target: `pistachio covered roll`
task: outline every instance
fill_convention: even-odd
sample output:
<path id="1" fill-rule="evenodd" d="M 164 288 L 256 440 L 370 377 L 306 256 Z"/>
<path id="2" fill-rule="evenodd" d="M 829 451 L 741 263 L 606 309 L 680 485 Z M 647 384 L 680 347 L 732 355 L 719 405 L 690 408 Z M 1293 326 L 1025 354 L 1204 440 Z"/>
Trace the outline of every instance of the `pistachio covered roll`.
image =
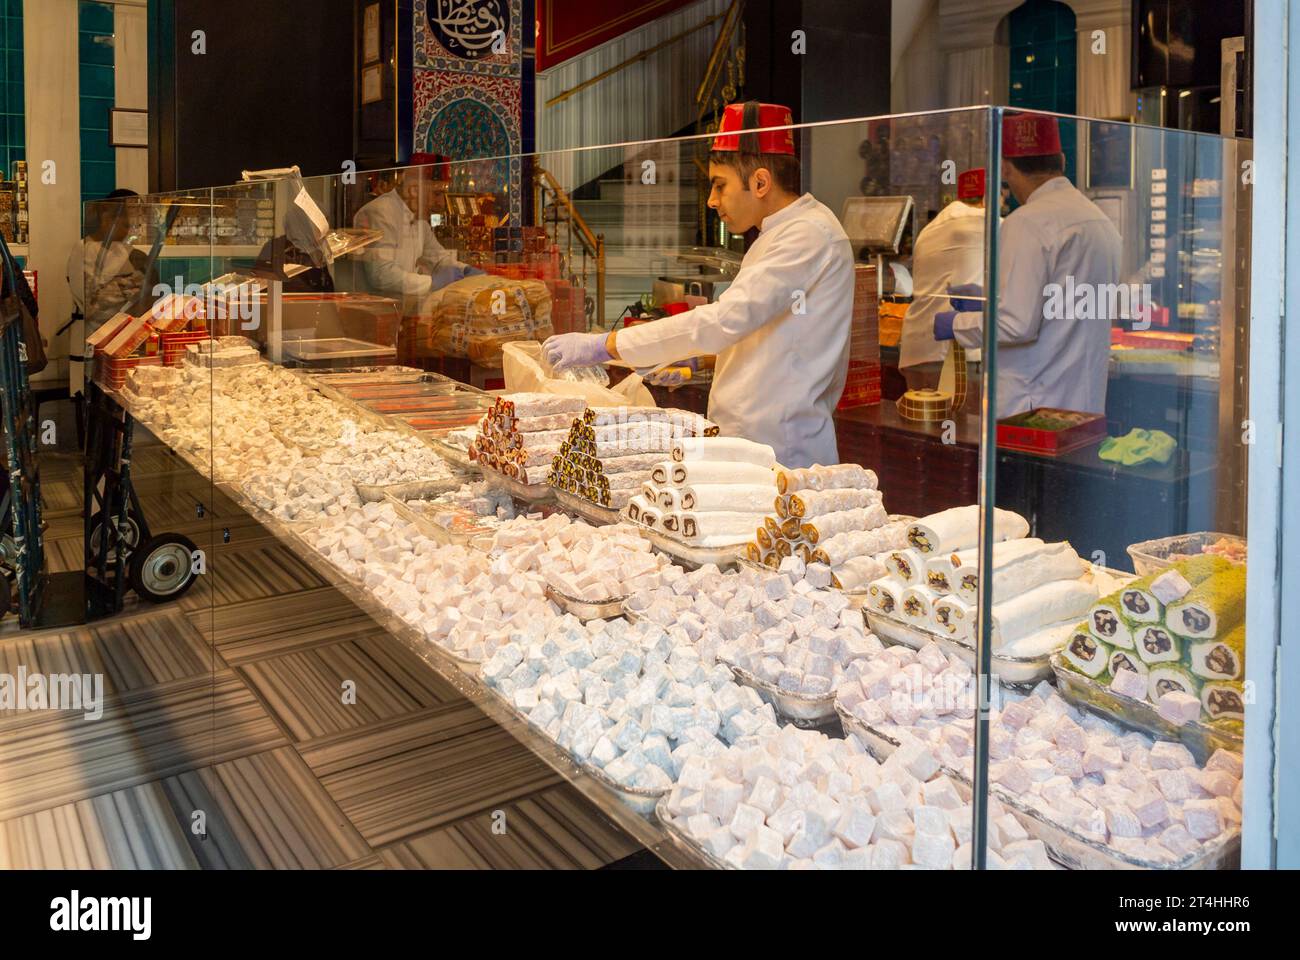
<path id="1" fill-rule="evenodd" d="M 1112 649 L 1108 662 L 1108 672 L 1114 675 L 1120 671 L 1127 670 L 1142 676 L 1147 676 L 1150 669 L 1133 650 Z"/>
<path id="2" fill-rule="evenodd" d="M 1118 590 L 1120 611 L 1131 620 L 1139 624 L 1159 622 L 1163 616 L 1164 607 L 1151 588 L 1155 575 L 1137 579 Z"/>
<path id="3" fill-rule="evenodd" d="M 1232 566 L 1200 582 L 1185 598 L 1167 608 L 1166 623 L 1183 637 L 1194 639 L 1212 639 L 1229 633 L 1244 617 L 1246 598 L 1246 567 Z"/>
<path id="4" fill-rule="evenodd" d="M 1182 692 L 1194 697 L 1200 697 L 1202 683 L 1185 668 L 1177 664 L 1161 664 L 1150 669 L 1148 676 L 1148 696 L 1151 702 L 1156 703 L 1166 694 L 1177 691 Z"/>
<path id="5" fill-rule="evenodd" d="M 1204 641 L 1190 641 L 1186 644 L 1189 669 L 1199 677 L 1211 680 L 1240 680 L 1244 674 L 1245 652 L 1245 623 L 1236 626 L 1220 639 Z"/>
<path id="6" fill-rule="evenodd" d="M 1164 625 L 1156 623 L 1139 626 L 1134 635 L 1136 652 L 1141 659 L 1149 665 L 1177 662 L 1182 660 L 1182 643 L 1178 637 Z"/>
<path id="7" fill-rule="evenodd" d="M 1108 671 L 1111 648 L 1095 638 L 1085 624 L 1080 624 L 1072 633 L 1062 651 L 1063 658 L 1074 670 L 1095 679 Z"/>
<path id="8" fill-rule="evenodd" d="M 889 577 L 881 577 L 870 584 L 868 588 L 868 606 L 873 611 L 890 616 L 900 616 L 903 586 Z"/>
<path id="9" fill-rule="evenodd" d="M 1205 683 L 1199 692 L 1204 715 L 1211 720 L 1231 719 L 1244 720 L 1244 696 L 1242 684 L 1234 681 L 1211 681 Z"/>
<path id="10" fill-rule="evenodd" d="M 1125 649 L 1135 649 L 1135 637 L 1139 624 L 1126 615 L 1120 601 L 1120 595 L 1118 591 L 1103 598 L 1091 607 L 1088 616 L 1088 627 L 1095 637 L 1113 647 Z"/>

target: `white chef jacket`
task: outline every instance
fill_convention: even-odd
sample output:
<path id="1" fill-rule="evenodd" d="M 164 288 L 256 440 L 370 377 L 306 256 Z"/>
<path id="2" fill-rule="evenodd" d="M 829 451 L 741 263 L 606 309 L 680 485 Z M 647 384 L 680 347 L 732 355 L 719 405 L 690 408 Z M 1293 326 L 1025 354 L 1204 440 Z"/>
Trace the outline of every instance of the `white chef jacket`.
<path id="1" fill-rule="evenodd" d="M 1062 176 L 1047 181 L 1032 193 L 1026 203 L 1006 218 L 999 231 L 999 283 L 997 369 L 997 416 L 1002 418 L 1043 406 L 1098 413 L 1105 413 L 1111 319 L 1044 319 L 1048 283 L 1065 285 L 1070 276 L 1077 287 L 1083 284 L 1116 284 L 1120 278 L 1122 243 L 1119 233 L 1102 211 Z M 953 330 L 957 341 L 968 348 L 982 345 L 982 312 L 957 313 Z"/>
<path id="2" fill-rule="evenodd" d="M 355 213 L 355 227 L 382 230 L 382 238 L 367 248 L 364 257 L 366 279 L 372 291 L 385 296 L 419 298 L 429 294 L 434 287 L 434 274 L 443 269 L 460 266 L 453 255 L 439 244 L 427 219 L 422 219 L 413 214 L 398 191 L 394 189 L 371 200 Z"/>
<path id="3" fill-rule="evenodd" d="M 746 253 L 737 277 L 716 301 L 677 315 L 619 331 L 616 343 L 620 357 L 637 367 L 647 367 L 700 355 L 718 354 L 707 414 L 724 433 L 772 445 L 778 461 L 791 468 L 839 462 L 832 415 L 847 380 L 854 285 L 853 259 L 849 239 L 832 212 L 808 193 L 789 205 L 762 220 L 760 235 Z"/>
<path id="4" fill-rule="evenodd" d="M 914 297 L 905 316 L 901 333 L 899 367 L 906 368 L 929 362 L 943 362 L 949 350 L 948 342 L 935 341 L 933 322 L 936 313 L 951 309 L 948 297 L 949 287 L 964 284 L 984 284 L 984 209 L 958 200 L 949 203 L 919 234 L 914 245 L 913 262 Z M 972 361 L 979 360 L 977 352 L 967 358 Z"/>

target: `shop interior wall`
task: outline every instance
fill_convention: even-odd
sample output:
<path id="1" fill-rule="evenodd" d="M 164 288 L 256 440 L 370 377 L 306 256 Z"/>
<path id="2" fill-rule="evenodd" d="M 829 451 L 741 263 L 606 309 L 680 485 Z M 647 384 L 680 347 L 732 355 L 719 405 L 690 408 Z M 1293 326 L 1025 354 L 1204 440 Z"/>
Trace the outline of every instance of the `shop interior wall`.
<path id="1" fill-rule="evenodd" d="M 162 0 L 150 7 L 152 68 L 150 108 L 157 128 L 151 134 L 151 190 L 169 190 L 225 184 L 239 180 L 241 170 L 298 164 L 307 175 L 338 173 L 353 156 L 354 13 L 351 0 Z M 206 53 L 194 53 L 195 31 L 203 31 Z"/>

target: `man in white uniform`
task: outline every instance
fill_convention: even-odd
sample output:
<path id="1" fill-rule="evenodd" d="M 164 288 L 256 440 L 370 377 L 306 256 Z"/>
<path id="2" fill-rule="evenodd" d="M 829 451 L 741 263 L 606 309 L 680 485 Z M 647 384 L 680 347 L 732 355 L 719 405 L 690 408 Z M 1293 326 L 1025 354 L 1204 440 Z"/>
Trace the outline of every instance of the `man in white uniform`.
<path id="1" fill-rule="evenodd" d="M 129 241 L 129 222 L 125 205 L 126 198 L 138 196 L 133 190 L 114 190 L 102 201 L 86 205 L 86 216 L 88 220 L 86 237 L 74 246 L 68 260 L 66 274 L 75 307 L 84 317 L 87 332 L 92 332 L 121 310 L 132 308 L 141 298 L 148 258 L 142 251 L 136 251 Z"/>
<path id="2" fill-rule="evenodd" d="M 439 187 L 433 179 L 433 165 L 422 165 L 401 171 L 394 187 L 364 205 L 354 216 L 355 227 L 380 230 L 384 236 L 366 250 L 364 273 L 370 292 L 402 300 L 404 315 L 418 314 L 421 301 L 431 292 L 466 276 L 484 272 L 460 262 L 436 240 L 429 219 Z"/>
<path id="3" fill-rule="evenodd" d="M 834 214 L 810 194 L 799 195 L 800 177 L 791 131 L 741 132 L 791 124 L 788 108 L 752 102 L 728 106 L 710 156 L 711 205 L 731 231 L 738 234 L 756 226 L 762 231 L 746 253 L 736 278 L 717 301 L 671 317 L 607 334 L 567 334 L 548 338 L 542 351 L 556 370 L 622 359 L 639 369 L 716 353 L 717 357 L 707 414 L 727 434 L 772 445 L 779 462 L 792 468 L 839 462 L 833 416 L 847 378 L 854 283 L 851 243 Z"/>
<path id="4" fill-rule="evenodd" d="M 1048 315 L 1045 309 L 1054 285 L 1064 288 L 1071 277 L 1076 291 L 1091 285 L 1099 303 L 1107 299 L 1099 294 L 1120 279 L 1122 240 L 1108 217 L 1064 177 L 1064 161 L 1055 117 L 1026 113 L 1003 117 L 1003 155 L 1006 180 L 1021 206 L 1005 219 L 999 234 L 999 284 L 997 370 L 997 417 L 1002 418 L 1043 406 L 1104 414 L 1112 317 Z M 935 315 L 935 339 L 955 339 L 969 349 L 982 344 L 983 304 L 961 297 L 979 293 L 977 288 L 954 288 L 953 310 Z"/>
<path id="5" fill-rule="evenodd" d="M 918 235 L 913 252 L 914 296 L 905 316 L 901 333 L 899 365 L 910 389 L 934 389 L 938 386 L 942 365 L 949 351 L 949 344 L 934 339 L 934 314 L 948 308 L 948 292 L 952 287 L 982 282 L 984 271 L 984 212 L 985 170 L 979 168 L 963 172 L 957 179 L 957 199 L 945 207 Z M 972 362 L 979 360 L 977 351 L 966 358 Z"/>

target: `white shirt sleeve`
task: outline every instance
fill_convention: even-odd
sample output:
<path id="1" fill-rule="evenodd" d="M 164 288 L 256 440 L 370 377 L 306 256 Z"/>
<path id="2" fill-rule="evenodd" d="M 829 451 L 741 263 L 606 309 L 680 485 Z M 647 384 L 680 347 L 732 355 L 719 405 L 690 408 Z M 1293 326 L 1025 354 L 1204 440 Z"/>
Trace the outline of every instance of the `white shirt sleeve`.
<path id="1" fill-rule="evenodd" d="M 702 305 L 687 312 L 619 331 L 615 344 L 620 357 L 636 367 L 646 367 L 702 355 L 716 354 L 788 312 L 798 301 L 797 293 L 807 294 L 825 271 L 833 246 L 816 226 L 802 221 L 789 224 L 765 244 L 761 257 L 745 263 L 730 286 L 713 303 Z"/>
<path id="2" fill-rule="evenodd" d="M 356 214 L 354 221 L 356 227 L 381 230 L 382 237 L 368 248 L 364 260 L 366 277 L 373 290 L 392 296 L 420 297 L 429 293 L 432 287 L 431 277 L 404 270 L 398 261 L 401 232 L 398 224 L 385 212 L 364 209 Z"/>
<path id="3" fill-rule="evenodd" d="M 1000 231 L 998 253 L 999 267 L 998 342 L 1005 344 L 1025 344 L 1037 340 L 1043 317 L 1044 289 L 1049 280 L 1048 267 L 1049 248 L 1035 232 L 1018 223 L 1014 215 L 1005 221 Z M 979 312 L 957 313 L 953 328 L 956 341 L 968 349 L 979 349 L 983 342 L 983 314 Z"/>

